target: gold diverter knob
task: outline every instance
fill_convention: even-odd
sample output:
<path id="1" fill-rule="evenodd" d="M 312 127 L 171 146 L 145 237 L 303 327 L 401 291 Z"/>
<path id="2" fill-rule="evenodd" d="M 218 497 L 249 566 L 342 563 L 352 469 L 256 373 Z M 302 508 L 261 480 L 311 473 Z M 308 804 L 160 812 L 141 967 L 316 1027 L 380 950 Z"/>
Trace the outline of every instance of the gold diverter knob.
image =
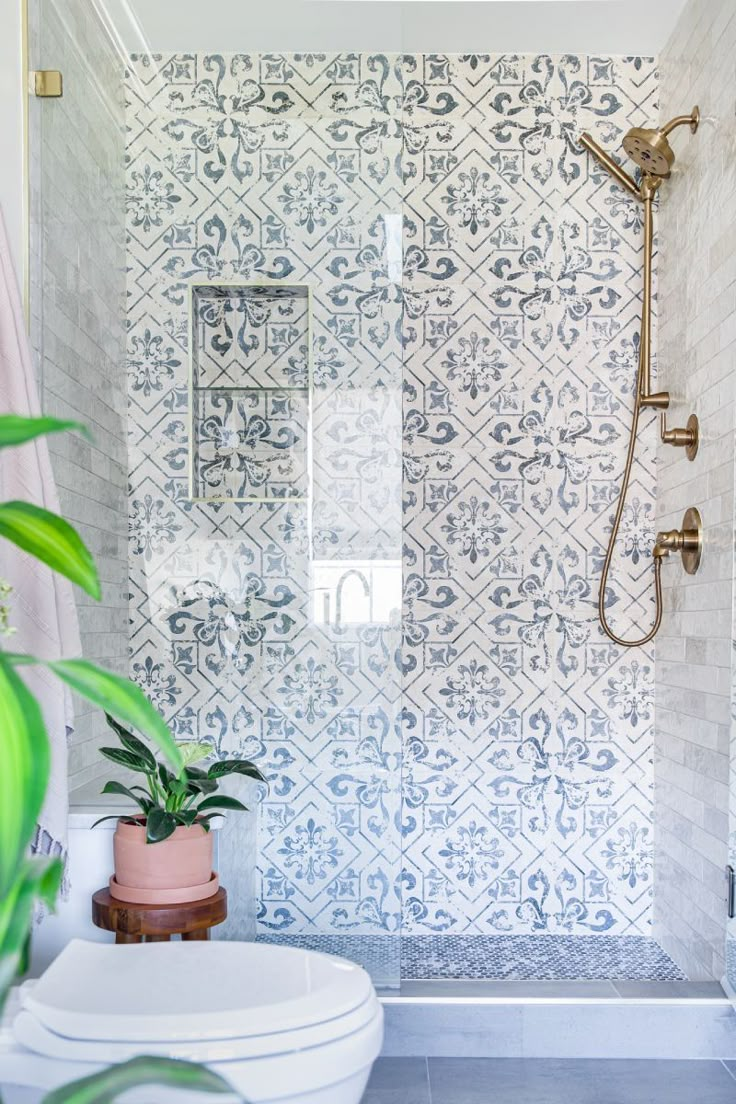
<path id="1" fill-rule="evenodd" d="M 671 552 L 680 552 L 684 570 L 689 574 L 695 574 L 699 567 L 702 555 L 702 521 L 698 509 L 690 506 L 684 514 L 681 528 L 657 533 L 653 554 L 656 561 L 668 556 Z"/>
<path id="2" fill-rule="evenodd" d="M 685 427 L 679 427 L 667 428 L 666 413 L 662 412 L 660 418 L 660 436 L 663 443 L 685 448 L 687 458 L 691 461 L 695 459 L 699 445 L 699 423 L 696 414 L 690 414 Z"/>

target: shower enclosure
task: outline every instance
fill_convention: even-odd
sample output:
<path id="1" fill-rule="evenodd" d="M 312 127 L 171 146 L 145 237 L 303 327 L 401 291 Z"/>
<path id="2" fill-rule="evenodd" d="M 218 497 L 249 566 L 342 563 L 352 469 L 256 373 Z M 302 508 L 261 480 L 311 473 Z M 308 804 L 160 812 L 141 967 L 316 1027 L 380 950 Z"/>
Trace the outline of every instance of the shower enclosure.
<path id="1" fill-rule="evenodd" d="M 658 65 L 647 57 L 340 53 L 154 52 L 117 37 L 104 9 L 88 1 L 30 0 L 31 69 L 64 69 L 64 96 L 31 101 L 32 258 L 31 318 L 46 408 L 95 422 L 95 450 L 56 456 L 62 493 L 109 569 L 106 607 L 83 614 L 90 654 L 126 664 L 181 738 L 209 738 L 216 754 L 243 753 L 267 774 L 255 845 L 240 851 L 245 894 L 252 872 L 256 938 L 319 947 L 364 962 L 383 986 L 425 978 L 678 980 L 689 972 L 655 927 L 654 645 L 626 652 L 607 639 L 597 623 L 596 593 L 624 463 L 636 388 L 641 302 L 642 223 L 638 201 L 589 158 L 577 139 L 584 130 L 614 155 L 626 130 L 658 119 Z M 611 619 L 618 633 L 640 635 L 652 624 L 651 555 L 655 525 L 655 430 L 646 417 L 609 583 Z M 95 785 L 99 717 L 81 718 L 71 760 L 74 786 Z M 242 935 L 255 934 L 245 910 Z"/>

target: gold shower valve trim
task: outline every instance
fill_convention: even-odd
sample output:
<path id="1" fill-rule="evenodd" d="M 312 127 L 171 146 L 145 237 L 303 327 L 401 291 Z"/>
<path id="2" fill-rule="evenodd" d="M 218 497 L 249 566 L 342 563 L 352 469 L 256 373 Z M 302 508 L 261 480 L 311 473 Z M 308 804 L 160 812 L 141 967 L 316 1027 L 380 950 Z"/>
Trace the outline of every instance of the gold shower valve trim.
<path id="1" fill-rule="evenodd" d="M 695 574 L 700 566 L 703 544 L 701 515 L 696 507 L 689 507 L 683 517 L 681 530 L 676 529 L 657 533 L 653 554 L 655 563 L 666 557 L 672 552 L 680 552 L 684 570 L 691 575 Z"/>
<path id="2" fill-rule="evenodd" d="M 695 459 L 699 445 L 699 421 L 695 414 L 690 415 L 685 427 L 679 427 L 667 428 L 666 414 L 663 410 L 660 417 L 660 435 L 662 443 L 685 448 L 687 458 L 691 461 Z"/>

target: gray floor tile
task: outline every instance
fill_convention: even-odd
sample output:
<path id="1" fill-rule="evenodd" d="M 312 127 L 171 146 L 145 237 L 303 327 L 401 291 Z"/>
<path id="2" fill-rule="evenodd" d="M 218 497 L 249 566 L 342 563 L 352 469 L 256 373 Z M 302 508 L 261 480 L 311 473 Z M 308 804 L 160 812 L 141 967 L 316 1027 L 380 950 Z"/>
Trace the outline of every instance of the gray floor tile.
<path id="1" fill-rule="evenodd" d="M 430 1059 L 429 1064 L 431 1104 L 489 1104 L 492 1100 L 510 1104 L 736 1104 L 736 1084 L 723 1064 L 715 1061 L 574 1060 L 468 1059 Z"/>
<path id="2" fill-rule="evenodd" d="M 362 1104 L 430 1104 L 427 1060 L 420 1057 L 384 1057 L 378 1059 L 374 1065 Z"/>

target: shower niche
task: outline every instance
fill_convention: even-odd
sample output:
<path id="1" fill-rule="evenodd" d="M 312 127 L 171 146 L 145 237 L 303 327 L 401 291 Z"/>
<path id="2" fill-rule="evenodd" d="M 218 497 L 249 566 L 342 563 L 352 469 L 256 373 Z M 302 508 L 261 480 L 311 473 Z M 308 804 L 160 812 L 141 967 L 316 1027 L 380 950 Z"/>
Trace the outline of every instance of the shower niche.
<path id="1" fill-rule="evenodd" d="M 309 285 L 289 284 L 211 282 L 190 284 L 190 497 L 195 501 L 277 502 L 307 499 L 309 491 L 311 447 L 311 395 L 312 303 Z"/>

